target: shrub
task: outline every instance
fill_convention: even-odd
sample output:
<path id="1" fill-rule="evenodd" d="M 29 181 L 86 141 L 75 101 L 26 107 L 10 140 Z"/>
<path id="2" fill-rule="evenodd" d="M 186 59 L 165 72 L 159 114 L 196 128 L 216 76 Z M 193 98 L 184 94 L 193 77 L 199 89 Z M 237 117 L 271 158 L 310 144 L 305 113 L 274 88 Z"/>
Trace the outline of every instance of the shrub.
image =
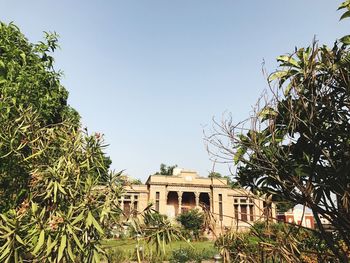
<path id="1" fill-rule="evenodd" d="M 185 236 L 189 238 L 194 237 L 195 239 L 199 239 L 199 236 L 201 228 L 204 222 L 204 218 L 203 213 L 199 212 L 199 210 L 197 209 L 194 209 L 190 210 L 180 214 L 176 219 L 177 221 L 181 223 L 185 230 Z"/>

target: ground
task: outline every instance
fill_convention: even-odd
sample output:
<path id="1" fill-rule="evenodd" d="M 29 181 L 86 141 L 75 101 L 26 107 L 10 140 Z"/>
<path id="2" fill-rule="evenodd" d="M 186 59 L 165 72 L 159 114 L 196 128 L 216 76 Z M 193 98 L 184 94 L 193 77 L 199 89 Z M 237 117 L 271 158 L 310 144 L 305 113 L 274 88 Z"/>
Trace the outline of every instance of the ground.
<path id="1" fill-rule="evenodd" d="M 178 250 L 181 248 L 195 251 L 196 254 L 203 256 L 209 259 L 212 259 L 214 255 L 219 252 L 214 248 L 214 243 L 211 241 L 193 241 L 189 242 L 183 241 L 175 241 L 165 246 L 165 255 L 158 258 L 161 262 L 162 260 L 167 261 L 171 259 L 172 253 L 174 250 Z M 120 240 L 110 239 L 103 242 L 103 247 L 108 248 L 109 254 L 112 258 L 113 262 L 133 262 L 135 259 L 135 253 L 137 245 L 137 240 L 128 239 Z M 150 247 L 146 243 L 140 242 L 138 246 L 143 246 L 144 256 L 146 258 L 155 253 L 154 246 L 151 252 Z M 204 262 L 213 262 L 211 261 L 201 261 Z"/>

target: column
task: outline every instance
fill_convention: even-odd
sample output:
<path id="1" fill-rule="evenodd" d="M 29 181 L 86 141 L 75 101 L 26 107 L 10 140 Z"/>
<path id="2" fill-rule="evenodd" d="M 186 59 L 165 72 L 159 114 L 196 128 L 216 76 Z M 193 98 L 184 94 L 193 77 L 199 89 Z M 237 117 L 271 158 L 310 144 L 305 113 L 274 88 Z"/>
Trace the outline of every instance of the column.
<path id="1" fill-rule="evenodd" d="M 250 220 L 250 205 L 248 201 L 247 208 L 247 222 L 251 221 Z"/>
<path id="2" fill-rule="evenodd" d="M 195 192 L 195 201 L 196 205 L 195 203 L 197 209 L 198 207 L 199 209 L 199 201 L 200 193 L 199 192 Z"/>
<path id="3" fill-rule="evenodd" d="M 214 208 L 213 196 L 212 193 L 208 193 L 209 197 L 209 210 L 210 212 L 214 212 L 215 211 Z"/>
<path id="4" fill-rule="evenodd" d="M 180 191 L 177 192 L 178 196 L 178 214 L 180 214 L 182 209 L 182 192 Z"/>
<path id="5" fill-rule="evenodd" d="M 237 221 L 238 223 L 241 219 L 241 206 L 239 202 L 238 207 L 238 219 Z"/>

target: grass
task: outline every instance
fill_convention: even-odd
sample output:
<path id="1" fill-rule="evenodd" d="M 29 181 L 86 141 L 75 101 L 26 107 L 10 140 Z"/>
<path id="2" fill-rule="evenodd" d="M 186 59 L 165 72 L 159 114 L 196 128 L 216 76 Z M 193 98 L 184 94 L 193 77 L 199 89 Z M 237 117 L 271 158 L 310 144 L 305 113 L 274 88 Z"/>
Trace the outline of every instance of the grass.
<path id="1" fill-rule="evenodd" d="M 113 239 L 105 240 L 102 244 L 109 252 L 110 257 L 113 258 L 113 262 L 124 262 L 128 261 L 132 259 L 135 260 L 135 252 L 137 245 L 137 241 L 130 239 L 119 240 Z M 214 247 L 214 243 L 211 241 L 193 241 L 189 242 L 183 241 L 175 241 L 165 246 L 165 254 L 158 258 L 159 262 L 163 260 L 169 260 L 171 257 L 173 251 L 182 248 L 187 249 L 191 249 L 196 252 L 203 255 L 207 255 L 208 258 L 212 258 L 213 255 L 217 253 L 217 251 Z M 140 245 L 144 248 L 144 253 L 145 257 L 151 257 L 153 258 L 156 254 L 155 247 L 140 241 Z M 153 261 L 157 263 L 157 260 Z"/>

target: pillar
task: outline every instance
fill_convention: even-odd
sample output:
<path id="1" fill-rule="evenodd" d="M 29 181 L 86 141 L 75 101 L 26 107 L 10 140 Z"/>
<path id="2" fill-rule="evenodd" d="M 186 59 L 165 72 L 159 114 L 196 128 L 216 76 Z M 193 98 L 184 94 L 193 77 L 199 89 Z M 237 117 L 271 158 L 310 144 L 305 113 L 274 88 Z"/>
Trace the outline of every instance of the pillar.
<path id="1" fill-rule="evenodd" d="M 251 216 L 250 211 L 250 205 L 248 201 L 247 208 L 247 222 L 251 221 L 250 220 L 250 214 Z"/>
<path id="2" fill-rule="evenodd" d="M 177 192 L 178 196 L 178 214 L 180 214 L 182 210 L 182 192 L 180 191 Z"/>
<path id="3" fill-rule="evenodd" d="M 200 194 L 201 193 L 197 192 L 195 194 L 195 202 L 196 208 L 199 208 L 199 200 Z"/>

